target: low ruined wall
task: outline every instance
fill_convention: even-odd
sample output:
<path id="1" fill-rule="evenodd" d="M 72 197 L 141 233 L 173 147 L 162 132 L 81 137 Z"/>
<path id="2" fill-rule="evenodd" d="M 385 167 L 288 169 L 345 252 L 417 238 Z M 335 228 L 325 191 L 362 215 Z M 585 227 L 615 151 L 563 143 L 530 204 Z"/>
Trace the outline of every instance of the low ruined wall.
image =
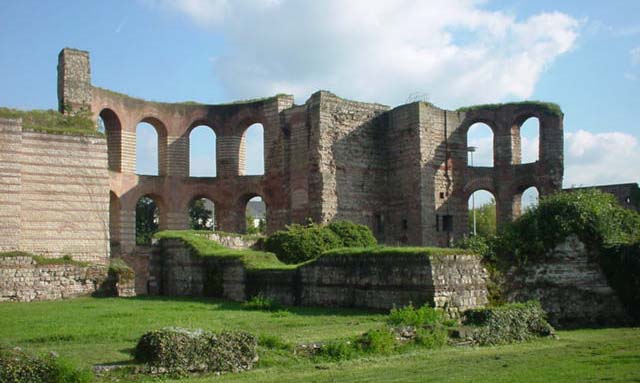
<path id="1" fill-rule="evenodd" d="M 177 296 L 210 296 L 242 301 L 258 294 L 266 295 L 285 305 L 340 307 L 357 307 L 379 309 L 386 309 L 411 303 L 418 305 L 429 303 L 446 310 L 449 314 L 455 316 L 467 309 L 483 306 L 487 303 L 486 272 L 480 263 L 479 257 L 471 255 L 424 256 L 408 255 L 380 255 L 344 256 L 338 255 L 324 256 L 313 262 L 296 269 L 286 270 L 245 270 L 241 262 L 235 259 L 201 258 L 192 255 L 180 240 L 163 240 L 158 270 L 163 270 L 159 276 L 161 294 Z"/>
<path id="2" fill-rule="evenodd" d="M 252 249 L 256 247 L 259 239 L 250 239 L 244 236 L 237 235 L 231 234 L 223 234 L 215 232 L 207 235 L 207 237 L 210 240 L 215 241 L 219 243 L 223 246 L 232 249 Z"/>
<path id="3" fill-rule="evenodd" d="M 64 299 L 85 295 L 89 295 L 98 291 L 107 280 L 107 268 L 100 266 L 83 266 L 63 264 L 59 265 L 38 265 L 30 256 L 20 257 L 0 257 L 0 301 L 17 301 L 21 302 Z"/>
<path id="4" fill-rule="evenodd" d="M 539 300 L 548 315 L 550 323 L 559 327 L 578 327 L 622 324 L 627 321 L 626 313 L 619 299 L 608 283 L 599 265 L 591 259 L 585 245 L 575 237 L 570 237 L 547 255 L 545 261 L 528 265 L 520 269 L 513 269 L 507 274 L 505 288 L 506 298 L 510 301 Z"/>
<path id="5" fill-rule="evenodd" d="M 487 275 L 477 256 L 468 255 L 433 256 L 433 257 L 409 255 L 404 256 L 394 255 L 383 256 L 379 255 L 347 256 L 332 255 L 322 257 L 316 261 L 300 268 L 301 292 L 301 303 L 307 305 L 353 307 L 363 307 L 381 309 L 386 309 L 411 303 L 418 305 L 428 303 L 444 309 L 456 316 L 460 311 L 485 305 L 487 301 L 486 279 Z"/>

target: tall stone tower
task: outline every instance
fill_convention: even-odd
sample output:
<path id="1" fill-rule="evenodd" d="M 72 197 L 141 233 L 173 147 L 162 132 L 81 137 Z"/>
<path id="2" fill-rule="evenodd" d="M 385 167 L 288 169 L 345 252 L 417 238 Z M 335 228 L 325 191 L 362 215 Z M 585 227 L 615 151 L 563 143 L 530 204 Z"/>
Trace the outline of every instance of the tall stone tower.
<path id="1" fill-rule="evenodd" d="M 59 106 L 59 112 L 74 114 L 84 111 L 88 111 L 91 109 L 92 95 L 91 76 L 90 69 L 89 52 L 68 48 L 63 48 L 59 54 L 58 61 L 58 82 L 57 87 Z"/>

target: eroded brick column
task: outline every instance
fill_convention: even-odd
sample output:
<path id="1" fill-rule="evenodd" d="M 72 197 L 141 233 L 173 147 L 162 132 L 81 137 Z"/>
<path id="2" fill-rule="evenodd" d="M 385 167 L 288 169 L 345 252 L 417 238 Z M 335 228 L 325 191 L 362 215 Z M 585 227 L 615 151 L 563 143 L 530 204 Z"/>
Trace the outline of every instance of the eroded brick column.
<path id="1" fill-rule="evenodd" d="M 166 175 L 175 176 L 189 176 L 189 141 L 187 136 L 168 136 L 166 139 L 166 156 L 167 160 Z"/>
<path id="2" fill-rule="evenodd" d="M 231 177 L 240 174 L 241 167 L 240 166 L 242 136 L 234 136 L 220 135 L 216 140 L 217 166 L 217 177 Z"/>

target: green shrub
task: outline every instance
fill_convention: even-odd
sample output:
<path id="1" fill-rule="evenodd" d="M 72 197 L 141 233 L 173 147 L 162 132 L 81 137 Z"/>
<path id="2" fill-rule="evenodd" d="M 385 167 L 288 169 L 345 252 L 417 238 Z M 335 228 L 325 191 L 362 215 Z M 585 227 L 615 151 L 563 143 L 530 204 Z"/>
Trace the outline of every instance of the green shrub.
<path id="1" fill-rule="evenodd" d="M 277 300 L 272 297 L 266 296 L 261 293 L 257 294 L 259 295 L 254 296 L 249 300 L 243 303 L 242 302 L 242 307 L 247 310 L 275 311 L 281 310 L 281 306 Z"/>
<path id="2" fill-rule="evenodd" d="M 380 354 L 388 354 L 395 350 L 396 346 L 396 341 L 394 332 L 389 328 L 385 327 L 380 329 L 371 330 L 359 337 L 356 341 L 358 348 L 364 352 Z"/>
<path id="3" fill-rule="evenodd" d="M 258 336 L 257 344 L 266 348 L 272 349 L 289 350 L 293 349 L 292 345 L 286 342 L 279 337 L 274 335 L 262 334 Z"/>
<path id="4" fill-rule="evenodd" d="M 93 376 L 91 372 L 79 369 L 69 362 L 63 359 L 51 356 L 45 357 L 39 357 L 26 353 L 19 349 L 11 349 L 0 346 L 0 382 L 7 383 L 87 383 L 93 381 Z"/>
<path id="5" fill-rule="evenodd" d="M 463 324 L 475 326 L 468 336 L 469 340 L 480 345 L 493 345 L 524 341 L 537 337 L 553 335 L 554 329 L 546 320 L 546 315 L 539 302 L 531 301 L 524 303 L 513 303 L 495 307 L 467 310 L 463 317 Z"/>
<path id="6" fill-rule="evenodd" d="M 391 309 L 387 320 L 390 325 L 397 326 L 410 326 L 419 327 L 427 325 L 431 325 L 442 324 L 444 317 L 442 311 L 425 305 L 417 309 L 411 304 L 410 304 L 401 308 L 395 308 Z"/>
<path id="7" fill-rule="evenodd" d="M 160 368 L 170 373 L 179 374 L 184 374 L 188 372 L 235 372 L 242 370 L 250 369 L 257 360 L 256 339 L 253 335 L 242 332 L 227 332 L 213 333 L 202 330 L 191 330 L 179 328 L 164 328 L 164 329 L 148 332 L 142 336 L 135 347 L 134 354 L 136 360 L 147 364 L 152 367 Z"/>
<path id="8" fill-rule="evenodd" d="M 528 262 L 542 259 L 548 251 L 552 249 L 572 234 L 577 235 L 589 248 L 596 249 L 603 243 L 630 243 L 640 239 L 640 214 L 621 207 L 613 195 L 594 190 L 558 193 L 542 199 L 537 207 L 533 207 L 512 223 L 505 226 L 496 240 L 495 246 L 499 261 L 508 265 L 523 265 Z"/>
<path id="9" fill-rule="evenodd" d="M 340 238 L 343 247 L 372 247 L 377 245 L 377 241 L 373 235 L 369 227 L 348 221 L 338 221 L 330 223 L 327 227 L 332 231 Z"/>
<path id="10" fill-rule="evenodd" d="M 327 359 L 333 361 L 340 361 L 352 359 L 357 354 L 356 349 L 351 341 L 337 340 L 335 341 L 329 342 L 322 345 L 314 352 L 314 357 L 318 359 Z"/>
<path id="11" fill-rule="evenodd" d="M 265 242 L 265 250 L 275 253 L 279 260 L 285 263 L 290 264 L 299 263 L 316 258 L 326 250 L 337 248 L 342 246 L 342 240 L 332 231 L 319 225 L 312 224 L 306 227 L 299 225 L 290 225 L 286 231 L 278 231 L 268 237 Z"/>
<path id="12" fill-rule="evenodd" d="M 422 327 L 416 329 L 416 335 L 414 341 L 416 344 L 429 349 L 435 348 L 439 348 L 447 344 L 448 338 L 448 331 L 446 327 L 442 325 L 436 325 L 432 326 Z"/>

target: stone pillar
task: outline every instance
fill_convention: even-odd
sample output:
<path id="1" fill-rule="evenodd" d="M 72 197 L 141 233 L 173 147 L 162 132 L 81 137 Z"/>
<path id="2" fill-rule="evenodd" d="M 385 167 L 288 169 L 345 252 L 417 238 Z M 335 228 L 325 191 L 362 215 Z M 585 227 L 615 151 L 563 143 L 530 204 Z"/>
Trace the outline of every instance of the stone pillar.
<path id="1" fill-rule="evenodd" d="M 123 130 L 121 133 L 121 169 L 122 173 L 132 174 L 136 174 L 136 139 L 135 126 L 133 131 L 127 131 Z"/>
<path id="2" fill-rule="evenodd" d="M 166 175 L 175 176 L 180 176 L 189 177 L 189 141 L 188 136 L 167 136 L 167 168 Z"/>
<path id="3" fill-rule="evenodd" d="M 89 54 L 87 51 L 65 48 L 60 53 L 58 59 L 58 82 L 57 89 L 58 93 L 59 111 L 63 113 L 75 114 L 79 112 L 91 110 L 92 94 Z"/>
<path id="4" fill-rule="evenodd" d="M 133 210 L 120 210 L 120 246 L 121 252 L 125 254 L 132 253 L 136 246 L 136 235 L 135 212 L 135 206 Z"/>
<path id="5" fill-rule="evenodd" d="M 242 136 L 232 136 L 220 135 L 216 140 L 217 166 L 217 177 L 233 177 L 240 174 L 241 169 L 240 166 Z"/>

